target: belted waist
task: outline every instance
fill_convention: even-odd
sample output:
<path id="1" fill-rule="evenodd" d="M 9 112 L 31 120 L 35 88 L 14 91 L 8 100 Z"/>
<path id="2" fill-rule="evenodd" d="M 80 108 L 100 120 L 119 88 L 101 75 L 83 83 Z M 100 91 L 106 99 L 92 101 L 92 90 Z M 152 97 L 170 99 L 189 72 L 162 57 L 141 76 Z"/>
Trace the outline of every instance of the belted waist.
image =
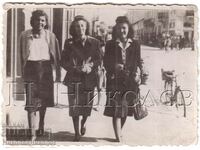
<path id="1" fill-rule="evenodd" d="M 51 64 L 51 61 L 49 60 L 45 60 L 33 61 L 29 60 L 25 63 L 32 64 L 38 64 L 42 65 L 45 64 L 43 65 L 47 64 Z"/>

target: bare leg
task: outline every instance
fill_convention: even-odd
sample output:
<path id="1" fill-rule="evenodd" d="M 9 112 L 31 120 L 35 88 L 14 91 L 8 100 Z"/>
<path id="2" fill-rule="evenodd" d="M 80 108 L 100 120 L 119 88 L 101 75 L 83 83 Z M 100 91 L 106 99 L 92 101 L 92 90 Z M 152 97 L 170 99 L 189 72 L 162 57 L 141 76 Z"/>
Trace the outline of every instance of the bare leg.
<path id="1" fill-rule="evenodd" d="M 46 112 L 46 107 L 43 107 L 39 109 L 39 114 L 40 118 L 39 123 L 39 128 L 36 132 L 37 136 L 42 136 L 44 133 L 44 120 Z"/>
<path id="2" fill-rule="evenodd" d="M 113 127 L 115 134 L 116 139 L 119 143 L 120 142 L 122 141 L 121 136 L 121 129 L 120 118 L 114 117 L 113 118 L 112 122 L 113 120 Z"/>
<path id="3" fill-rule="evenodd" d="M 79 126 L 79 116 L 75 116 L 73 117 L 72 117 L 74 128 L 75 134 L 74 141 L 79 141 L 80 139 Z"/>
<path id="4" fill-rule="evenodd" d="M 87 116 L 83 116 L 83 117 L 81 121 L 81 135 L 84 135 L 86 131 L 86 127 L 85 123 L 86 123 L 88 117 Z"/>
<path id="5" fill-rule="evenodd" d="M 44 129 L 44 120 L 46 112 L 46 107 L 44 107 L 40 109 L 39 112 L 40 119 L 39 122 L 39 129 L 45 130 Z"/>
<path id="6" fill-rule="evenodd" d="M 122 129 L 126 121 L 127 117 L 123 117 L 122 119 L 121 117 L 121 129 Z"/>
<path id="7" fill-rule="evenodd" d="M 36 118 L 36 112 L 34 112 L 28 111 L 28 119 L 29 129 L 31 130 L 31 134 L 32 138 L 31 140 L 35 140 L 36 138 L 36 132 L 35 128 L 36 128 L 35 122 Z"/>

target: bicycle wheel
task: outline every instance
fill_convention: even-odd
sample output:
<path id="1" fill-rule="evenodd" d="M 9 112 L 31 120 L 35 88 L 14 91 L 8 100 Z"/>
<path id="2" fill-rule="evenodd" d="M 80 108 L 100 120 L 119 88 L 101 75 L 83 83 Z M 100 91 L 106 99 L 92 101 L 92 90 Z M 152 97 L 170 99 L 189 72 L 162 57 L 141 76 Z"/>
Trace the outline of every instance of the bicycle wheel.
<path id="1" fill-rule="evenodd" d="M 175 96 L 176 100 L 176 107 L 180 115 L 181 113 L 181 116 L 186 117 L 186 106 L 184 97 L 183 92 L 179 89 L 181 88 L 178 88 L 175 93 L 176 95 L 175 94 L 176 98 Z"/>
<path id="2" fill-rule="evenodd" d="M 165 85 L 165 91 L 161 94 L 160 98 L 160 102 L 165 105 L 171 105 L 171 98 L 173 97 L 172 84 L 168 82 L 166 82 Z"/>
<path id="3" fill-rule="evenodd" d="M 161 104 L 167 105 L 170 106 L 171 104 L 171 97 L 174 95 L 170 94 L 173 92 L 171 90 L 167 90 L 165 91 L 161 94 L 160 99 Z"/>

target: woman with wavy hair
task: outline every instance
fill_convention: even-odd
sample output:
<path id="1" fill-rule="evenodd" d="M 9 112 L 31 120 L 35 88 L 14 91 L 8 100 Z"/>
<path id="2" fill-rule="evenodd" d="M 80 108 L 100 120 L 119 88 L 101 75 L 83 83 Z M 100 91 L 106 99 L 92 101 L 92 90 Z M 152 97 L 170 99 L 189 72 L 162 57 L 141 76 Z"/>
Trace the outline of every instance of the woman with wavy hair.
<path id="1" fill-rule="evenodd" d="M 21 72 L 22 77 L 25 83 L 26 97 L 26 104 L 25 109 L 28 113 L 28 123 L 31 130 L 32 140 L 36 140 L 36 135 L 43 135 L 44 131 L 44 120 L 46 112 L 46 107 L 54 107 L 54 89 L 53 84 L 54 86 L 53 75 L 53 67 L 56 71 L 56 81 L 60 81 L 60 68 L 59 64 L 60 58 L 60 51 L 57 38 L 53 33 L 48 30 L 48 19 L 47 15 L 44 11 L 40 10 L 32 11 L 32 15 L 30 21 L 31 27 L 33 28 L 22 32 L 19 39 L 19 45 L 18 60 Z M 37 110 L 40 116 L 39 123 L 39 129 L 35 131 L 36 125 L 35 126 L 36 115 Z"/>
<path id="2" fill-rule="evenodd" d="M 116 139 L 118 142 L 122 141 L 122 136 L 121 131 L 126 121 L 127 116 L 133 116 L 133 112 L 134 112 L 133 108 L 134 102 L 137 96 L 138 91 L 138 87 L 140 83 L 141 56 L 140 55 L 140 46 L 138 42 L 133 39 L 133 30 L 126 16 L 119 16 L 116 20 L 116 24 L 113 28 L 112 36 L 112 40 L 108 41 L 105 46 L 104 65 L 107 73 L 106 75 L 107 79 L 106 90 L 107 96 L 107 100 L 105 109 L 104 114 L 106 116 L 112 117 L 113 128 L 115 133 Z"/>
<path id="3" fill-rule="evenodd" d="M 80 141 L 80 134 L 84 135 L 86 131 L 86 120 L 91 114 L 92 105 L 93 105 L 94 90 L 97 85 L 97 75 L 98 67 L 101 61 L 100 48 L 100 42 L 94 38 L 89 36 L 89 24 L 87 20 L 82 16 L 76 16 L 71 24 L 70 29 L 70 33 L 72 38 L 66 40 L 65 42 L 64 49 L 61 56 L 61 65 L 67 72 L 64 80 L 64 84 L 68 86 L 69 113 L 70 116 L 72 117 L 75 133 L 74 141 Z M 79 130 L 79 121 L 81 115 L 82 117 L 80 131 Z"/>

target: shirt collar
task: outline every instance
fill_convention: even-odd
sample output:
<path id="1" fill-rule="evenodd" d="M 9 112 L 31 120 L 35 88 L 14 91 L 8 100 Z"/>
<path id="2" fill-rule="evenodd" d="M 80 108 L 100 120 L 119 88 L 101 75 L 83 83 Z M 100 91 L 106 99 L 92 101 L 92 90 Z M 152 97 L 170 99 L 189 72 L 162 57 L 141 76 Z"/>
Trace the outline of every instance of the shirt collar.
<path id="1" fill-rule="evenodd" d="M 26 37 L 31 38 L 35 37 L 34 36 L 32 32 L 32 30 L 29 30 L 27 33 Z M 44 37 L 46 34 L 46 30 L 44 30 L 42 34 L 43 34 Z"/>
<path id="2" fill-rule="evenodd" d="M 85 46 L 86 42 L 87 43 L 91 44 L 91 38 L 88 38 L 90 37 L 86 35 L 86 39 L 85 37 L 84 41 L 79 40 L 81 39 L 77 39 L 74 41 L 79 42 L 83 43 L 81 42 L 83 42 Z"/>
<path id="3" fill-rule="evenodd" d="M 133 41 L 131 40 L 133 39 L 128 38 L 128 40 L 127 40 L 125 48 L 122 46 L 122 42 L 118 39 L 120 38 L 116 39 L 116 41 L 120 47 L 120 48 L 125 49 L 127 49 Z"/>
<path id="4" fill-rule="evenodd" d="M 127 43 L 132 43 L 133 42 L 132 39 L 128 38 Z M 122 43 L 118 37 L 116 40 L 117 43 Z"/>

